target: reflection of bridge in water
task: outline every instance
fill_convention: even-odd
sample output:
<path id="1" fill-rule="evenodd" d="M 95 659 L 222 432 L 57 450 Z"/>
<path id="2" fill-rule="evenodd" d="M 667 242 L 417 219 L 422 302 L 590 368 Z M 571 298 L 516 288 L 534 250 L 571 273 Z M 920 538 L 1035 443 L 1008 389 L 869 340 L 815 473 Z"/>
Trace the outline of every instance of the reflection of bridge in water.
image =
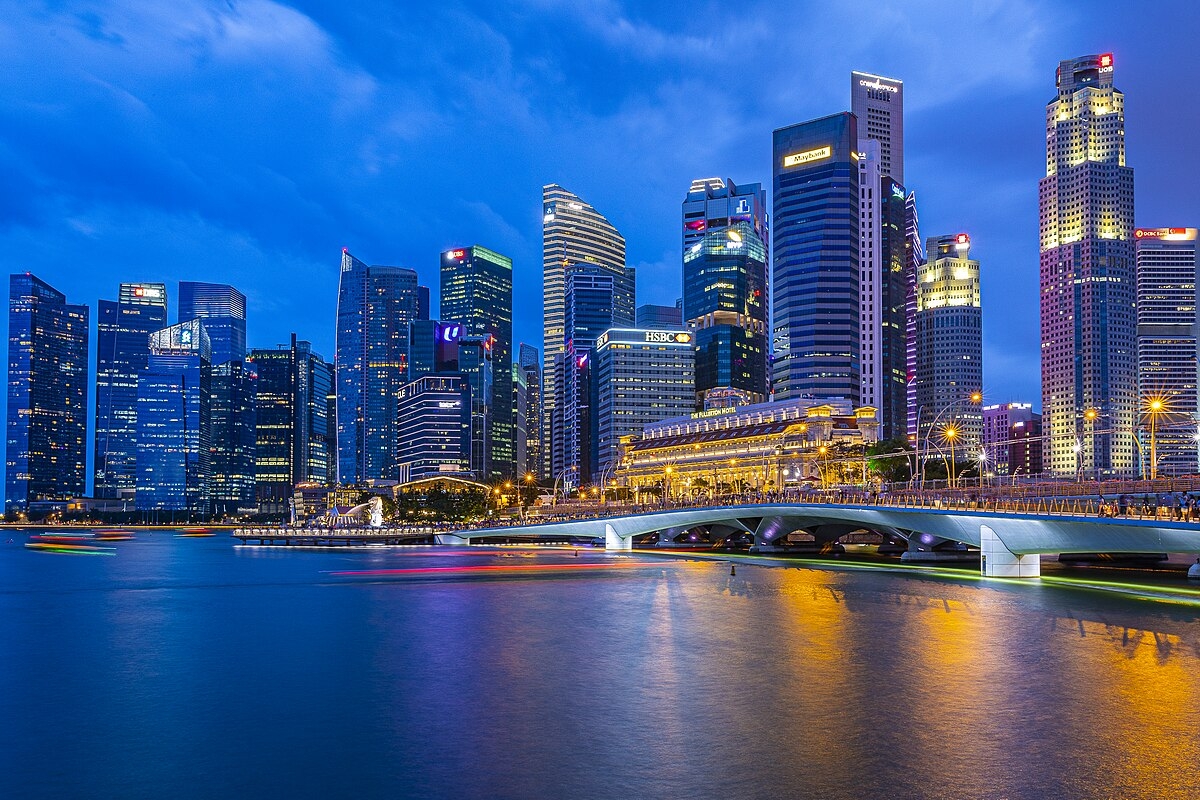
<path id="1" fill-rule="evenodd" d="M 1035 577 L 1040 575 L 1040 554 L 1115 553 L 1200 553 L 1200 524 L 1175 519 L 1095 516 L 1082 513 L 1084 505 L 1040 504 L 993 506 L 977 504 L 946 508 L 893 505 L 784 502 L 714 507 L 697 507 L 634 513 L 620 509 L 584 518 L 438 533 L 437 540 L 443 544 L 462 544 L 470 541 L 518 537 L 556 541 L 578 537 L 603 540 L 608 549 L 629 550 L 637 538 L 665 546 L 696 537 L 715 544 L 735 537 L 752 541 L 752 551 L 769 552 L 803 549 L 798 540 L 817 548 L 829 546 L 852 534 L 865 532 L 905 548 L 905 560 L 935 560 L 959 556 L 964 545 L 980 549 L 984 575 L 1004 577 Z"/>

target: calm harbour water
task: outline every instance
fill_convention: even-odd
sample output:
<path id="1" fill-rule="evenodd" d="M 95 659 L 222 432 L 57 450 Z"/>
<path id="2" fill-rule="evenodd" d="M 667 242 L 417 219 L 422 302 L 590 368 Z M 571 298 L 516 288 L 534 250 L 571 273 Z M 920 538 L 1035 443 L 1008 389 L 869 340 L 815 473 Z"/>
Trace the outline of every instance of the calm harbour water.
<path id="1" fill-rule="evenodd" d="M 429 797 L 532 798 L 869 797 L 988 798 L 1200 797 L 1200 608 L 1049 586 L 865 571 L 816 570 L 728 564 L 513 548 L 291 551 L 235 547 L 228 537 L 178 538 L 160 532 L 113 545 L 115 557 L 72 556 L 25 550 L 25 535 L 5 533 L 0 552 L 0 790 L 2 798 Z"/>

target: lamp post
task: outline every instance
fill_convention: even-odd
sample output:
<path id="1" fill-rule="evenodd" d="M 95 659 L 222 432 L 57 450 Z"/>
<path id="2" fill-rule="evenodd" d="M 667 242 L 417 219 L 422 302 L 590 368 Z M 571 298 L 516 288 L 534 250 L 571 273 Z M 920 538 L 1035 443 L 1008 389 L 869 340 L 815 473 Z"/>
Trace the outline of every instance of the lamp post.
<path id="1" fill-rule="evenodd" d="M 1076 483 L 1080 482 L 1080 475 L 1082 467 L 1081 460 L 1082 444 L 1078 437 L 1072 446 L 1072 452 L 1074 453 L 1076 462 Z"/>
<path id="2" fill-rule="evenodd" d="M 1150 421 L 1150 479 L 1154 481 L 1157 477 L 1156 438 L 1157 417 L 1167 411 L 1167 401 L 1161 397 L 1151 397 L 1146 400 L 1147 415 Z"/>
<path id="3" fill-rule="evenodd" d="M 819 466 L 821 476 L 822 488 L 827 490 L 828 486 L 827 480 L 828 478 L 828 461 L 827 457 L 828 451 L 828 447 L 822 444 L 818 449 L 818 453 L 821 458 L 821 463 Z"/>
<path id="4" fill-rule="evenodd" d="M 1095 443 L 1095 422 L 1098 417 L 1098 410 L 1093 407 L 1085 410 L 1083 414 L 1088 435 L 1090 441 L 1093 477 L 1097 481 L 1100 479 L 1099 468 Z"/>
<path id="5" fill-rule="evenodd" d="M 557 503 L 558 482 L 569 472 L 577 470 L 577 466 L 571 466 L 565 468 L 559 472 L 555 479 L 552 490 L 552 504 L 556 505 Z M 564 483 L 564 500 L 566 495 L 567 489 L 565 482 Z"/>
<path id="6" fill-rule="evenodd" d="M 661 507 L 665 507 L 670 490 L 670 477 L 674 470 L 671 465 L 666 465 L 664 471 L 663 490 L 661 500 Z"/>
<path id="7" fill-rule="evenodd" d="M 981 391 L 974 391 L 969 396 L 952 401 L 938 412 L 925 435 L 924 442 L 924 458 L 919 455 L 922 447 L 918 446 L 918 457 L 921 467 L 921 488 L 924 488 L 925 462 L 928 457 L 928 451 L 930 436 L 937 427 L 943 414 L 960 404 L 965 402 L 976 403 L 982 403 L 983 397 Z M 920 425 L 920 419 L 924 406 L 920 406 L 918 410 L 917 419 L 917 434 L 919 437 Z"/>
<path id="8" fill-rule="evenodd" d="M 985 446 L 981 445 L 978 455 L 979 487 L 981 489 L 983 488 L 984 472 L 988 459 L 987 451 Z"/>
<path id="9" fill-rule="evenodd" d="M 943 429 L 943 437 L 946 441 L 950 452 L 950 462 L 949 483 L 950 488 L 955 488 L 955 443 L 958 433 L 957 428 L 950 424 Z"/>

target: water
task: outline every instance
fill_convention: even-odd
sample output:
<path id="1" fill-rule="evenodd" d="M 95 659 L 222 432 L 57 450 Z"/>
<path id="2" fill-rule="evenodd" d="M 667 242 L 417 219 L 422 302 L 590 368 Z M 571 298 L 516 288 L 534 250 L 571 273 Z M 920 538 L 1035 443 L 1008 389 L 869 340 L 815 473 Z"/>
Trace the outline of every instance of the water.
<path id="1" fill-rule="evenodd" d="M 299 551 L 235 548 L 226 536 L 188 540 L 160 533 L 117 544 L 114 557 L 71 556 L 25 550 L 22 535 L 0 551 L 0 798 L 424 797 L 479 798 L 904 797 L 1200 797 L 1200 608 L 1056 587 L 866 571 L 788 569 L 706 562 L 648 561 L 651 557 L 498 548 L 473 550 Z M 359 576 L 334 572 L 453 568 Z M 461 567 L 504 566 L 482 573 Z"/>

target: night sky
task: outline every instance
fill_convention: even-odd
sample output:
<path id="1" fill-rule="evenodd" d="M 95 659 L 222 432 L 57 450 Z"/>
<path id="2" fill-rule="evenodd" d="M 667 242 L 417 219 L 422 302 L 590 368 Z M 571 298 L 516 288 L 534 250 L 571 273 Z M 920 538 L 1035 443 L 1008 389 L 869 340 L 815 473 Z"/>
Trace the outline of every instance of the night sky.
<path id="1" fill-rule="evenodd" d="M 439 251 L 476 242 L 510 255 L 515 261 L 517 339 L 541 346 L 541 185 L 557 181 L 606 215 L 627 237 L 629 263 L 639 268 L 638 302 L 672 303 L 680 293 L 680 205 L 691 179 L 711 175 L 769 183 L 772 129 L 849 108 L 849 73 L 854 68 L 905 80 L 907 185 L 917 191 L 923 235 L 969 231 L 984 274 L 985 387 L 988 403 L 1027 399 L 1039 405 L 1037 181 L 1044 173 L 1044 105 L 1054 94 L 1054 69 L 1061 58 L 1113 51 L 1116 85 L 1127 94 L 1127 161 L 1135 170 L 1138 226 L 1200 225 L 1196 147 L 1200 118 L 1195 64 L 1200 13 L 1192 2 L 985 2 L 802 3 L 436 2 L 419 6 L 393 2 L 29 2 L 0 1 L 0 240 L 9 272 L 30 270 L 81 303 L 116 297 L 118 281 L 166 281 L 173 297 L 178 279 L 230 282 L 248 295 L 250 346 L 282 344 L 293 329 L 331 359 L 340 248 L 370 263 L 412 266 L 436 292 Z"/>

